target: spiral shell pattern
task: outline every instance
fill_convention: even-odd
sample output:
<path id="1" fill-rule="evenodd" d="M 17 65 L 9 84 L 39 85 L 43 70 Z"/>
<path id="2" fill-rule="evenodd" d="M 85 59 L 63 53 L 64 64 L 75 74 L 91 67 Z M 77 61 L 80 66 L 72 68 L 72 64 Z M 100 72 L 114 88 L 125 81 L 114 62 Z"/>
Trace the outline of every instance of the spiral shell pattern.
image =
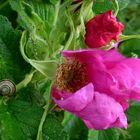
<path id="1" fill-rule="evenodd" d="M 16 87 L 14 83 L 15 82 L 13 82 L 10 80 L 6 80 L 8 79 L 4 80 L 1 80 L 0 83 L 0 95 L 7 96 L 12 96 L 16 91 Z"/>

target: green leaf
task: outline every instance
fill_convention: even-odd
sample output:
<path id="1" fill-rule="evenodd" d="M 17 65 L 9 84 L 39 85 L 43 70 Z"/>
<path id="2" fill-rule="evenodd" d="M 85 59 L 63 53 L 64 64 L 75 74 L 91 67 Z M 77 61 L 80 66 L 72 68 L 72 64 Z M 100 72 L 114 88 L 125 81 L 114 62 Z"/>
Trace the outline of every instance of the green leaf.
<path id="1" fill-rule="evenodd" d="M 94 130 L 90 130 L 88 136 L 88 140 L 119 140 L 119 133 L 114 129 L 109 129 L 105 130 L 99 130 L 101 131 Z"/>
<path id="2" fill-rule="evenodd" d="M 16 12 L 11 9 L 10 5 L 8 0 L 1 0 L 0 3 L 0 15 L 6 16 L 10 22 L 11 22 L 13 27 L 16 27 L 17 25 L 16 20 L 15 16 L 16 18 L 17 16 Z"/>
<path id="3" fill-rule="evenodd" d="M 30 40 L 34 43 L 32 44 L 36 47 L 30 46 L 33 52 L 34 51 L 38 53 L 40 53 L 36 51 L 34 50 L 40 48 L 45 50 L 46 54 L 47 52 L 48 51 L 46 47 L 48 43 L 47 40 L 48 42 L 48 31 L 49 31 L 48 29 L 50 28 L 48 24 L 48 20 L 47 23 L 41 19 L 41 17 L 36 13 L 31 5 L 22 0 L 20 1 L 10 0 L 10 5 L 11 3 L 12 8 L 18 12 L 18 20 L 20 25 L 25 28 L 25 29 L 30 31 L 29 40 Z"/>
<path id="4" fill-rule="evenodd" d="M 88 140 L 99 140 L 99 131 L 95 130 L 89 130 L 88 135 Z"/>
<path id="5" fill-rule="evenodd" d="M 10 79 L 16 82 L 17 83 L 24 78 L 25 73 L 27 72 L 29 68 L 27 64 L 24 61 L 20 54 L 19 47 L 19 42 L 21 34 L 19 31 L 14 31 L 10 23 L 7 19 L 6 17 L 0 16 L 0 69 L 1 67 L 0 74 L 0 79 Z"/>
<path id="6" fill-rule="evenodd" d="M 114 3 L 113 5 L 113 0 L 95 0 L 93 4 L 93 12 L 96 14 L 100 14 L 105 12 L 109 10 L 115 10 Z"/>
<path id="7" fill-rule="evenodd" d="M 88 130 L 84 124 L 80 119 L 73 115 L 67 112 L 65 112 L 65 116 L 62 125 L 63 123 L 64 129 L 69 135 L 70 136 L 70 140 L 85 140 L 87 139 L 88 131 Z"/>
<path id="8" fill-rule="evenodd" d="M 35 81 L 31 80 L 33 81 L 29 83 L 28 86 L 25 87 L 19 90 L 16 94 L 17 94 L 16 98 L 19 98 L 17 99 L 25 102 L 28 102 L 32 104 L 35 104 L 39 106 L 44 106 L 46 102 L 44 98 L 43 97 L 44 92 L 45 91 L 41 92 L 41 87 L 39 87 L 40 79 L 37 80 L 39 81 Z M 47 89 L 48 85 L 48 83 L 46 86 Z"/>
<path id="9" fill-rule="evenodd" d="M 130 1 L 131 0 L 118 0 L 119 8 L 121 10 L 127 7 Z"/>
<path id="10" fill-rule="evenodd" d="M 126 140 L 139 140 L 140 138 L 139 131 L 140 133 L 140 121 L 136 122 L 133 122 L 133 123 L 129 125 L 128 130 L 129 134 L 129 138 Z"/>
<path id="11" fill-rule="evenodd" d="M 42 61 L 30 59 L 27 57 L 24 51 L 25 50 L 24 48 L 26 43 L 27 37 L 27 32 L 23 32 L 21 40 L 21 45 L 20 47 L 21 53 L 24 59 L 29 63 L 36 69 L 40 72 L 45 76 L 49 78 L 54 78 L 57 66 L 57 62 L 54 60 L 50 60 Z"/>
<path id="12" fill-rule="evenodd" d="M 139 48 L 140 40 L 138 39 L 130 39 L 132 40 L 125 41 L 120 44 L 119 49 L 120 52 L 127 57 L 140 57 L 140 46 Z"/>
<path id="13" fill-rule="evenodd" d="M 60 49 L 61 50 L 63 47 L 64 42 L 66 34 L 65 31 L 62 30 L 55 26 L 59 26 L 57 25 L 56 25 L 58 18 L 59 11 L 61 7 L 60 6 L 60 1 L 57 2 L 56 5 L 53 5 L 46 2 L 41 1 L 39 2 L 35 0 L 31 1 L 25 0 L 27 1 L 18 1 L 10 0 L 10 3 L 13 9 L 17 11 L 19 16 L 18 20 L 20 25 L 24 28 L 29 31 L 29 33 L 26 40 L 26 54 L 27 54 L 29 58 L 37 60 L 47 60 L 53 52 L 54 56 L 51 57 L 55 57 L 58 53 Z M 55 37 L 55 41 L 54 39 Z"/>
<path id="14" fill-rule="evenodd" d="M 49 3 L 55 4 L 59 1 L 57 0 L 48 0 L 51 2 Z"/>
<path id="15" fill-rule="evenodd" d="M 42 0 L 41 1 L 35 0 L 29 1 L 31 0 L 25 0 L 25 2 L 29 3 L 32 7 L 35 12 L 36 13 L 38 14 L 40 18 L 44 21 L 46 21 L 50 24 L 48 25 L 52 25 L 53 21 L 54 23 L 55 9 L 55 4 L 59 1 L 57 0 L 48 0 L 51 2 L 49 3 L 48 1 Z"/>
<path id="16" fill-rule="evenodd" d="M 115 130 L 111 129 L 107 129 L 107 130 L 100 131 L 99 134 L 99 140 L 119 140 L 118 134 L 117 134 Z"/>
<path id="17" fill-rule="evenodd" d="M 57 62 L 52 60 L 44 61 L 38 61 L 29 59 L 30 64 L 45 76 L 50 79 L 54 79 L 57 67 Z"/>
<path id="18" fill-rule="evenodd" d="M 32 139 L 32 140 L 36 138 L 37 131 L 38 127 L 43 111 L 43 109 L 42 108 L 37 106 L 38 105 L 31 104 L 31 101 L 30 103 L 21 101 L 13 101 L 9 102 L 9 109 L 11 113 L 11 115 L 12 113 L 18 122 L 19 125 L 20 123 L 20 128 L 23 132 L 27 140 L 28 138 Z"/>
<path id="19" fill-rule="evenodd" d="M 18 139 L 26 140 L 26 138 L 22 131 L 20 127 L 20 125 L 17 120 L 16 120 L 12 114 L 11 115 L 8 109 L 8 106 L 1 103 L 0 106 L 0 139 L 3 140 L 20 140 Z"/>
<path id="20" fill-rule="evenodd" d="M 51 115 L 48 115 L 46 120 L 44 124 L 43 131 L 43 136 L 44 140 L 46 139 L 46 140 L 50 139 L 51 140 L 69 140 L 69 137 L 65 130 L 64 130 L 62 126 L 55 116 Z"/>
<path id="21" fill-rule="evenodd" d="M 109 10 L 113 10 L 115 12 L 116 9 L 115 2 L 114 3 L 115 0 L 99 0 L 95 0 L 93 6 L 93 11 L 96 15 L 97 14 L 103 13 Z M 119 9 L 120 10 L 125 9 L 123 8 L 127 8 L 125 7 L 129 4 L 129 0 L 116 0 L 118 3 Z"/>
<path id="22" fill-rule="evenodd" d="M 0 3 L 0 13 L 1 11 L 1 10 L 7 6 L 8 2 L 7 0 L 5 1 L 6 0 L 1 0 Z"/>
<path id="23" fill-rule="evenodd" d="M 40 82 L 40 78 L 38 79 L 35 75 L 35 78 L 37 78 L 37 82 L 33 77 L 32 83 L 28 84 L 28 87 L 24 88 L 23 88 L 17 93 L 16 100 L 15 99 L 11 100 L 7 103 L 9 108 L 8 108 L 10 113 L 14 116 L 20 125 L 20 128 L 23 132 L 27 140 L 35 140 L 37 136 L 38 130 L 41 120 L 44 111 L 43 106 L 44 106 L 46 102 L 43 98 L 43 96 L 44 92 L 48 92 L 50 91 L 46 90 L 50 85 L 49 83 L 40 87 L 40 85 L 38 85 Z M 61 140 L 68 140 L 68 135 L 63 130 L 63 128 L 61 124 L 55 115 L 53 113 L 48 119 L 48 115 L 47 117 L 43 127 L 43 140 L 47 140 L 50 139 L 54 140 L 58 137 Z M 40 91 L 44 86 L 46 87 L 45 91 Z M 45 82 L 44 80 L 43 84 Z"/>
<path id="24" fill-rule="evenodd" d="M 13 100 L 8 103 L 8 107 L 9 111 L 13 117 L 17 122 L 17 124 L 20 126 L 19 131 L 20 129 L 23 133 L 26 140 L 32 140 L 36 139 L 36 135 L 37 135 L 38 128 L 40 121 L 41 118 L 43 113 L 43 108 L 31 103 L 30 101 L 30 103 L 18 100 Z M 49 140 L 47 139 L 56 140 L 68 140 L 68 136 L 66 132 L 64 131 L 62 126 L 55 116 L 54 114 L 49 114 L 46 119 L 43 126 L 43 140 Z M 14 136 L 15 134 L 14 134 L 10 136 Z M 16 132 L 16 130 L 12 130 Z M 4 119 L 5 118 L 1 119 L 4 120 Z M 8 138 L 7 140 L 9 140 Z"/>
<path id="25" fill-rule="evenodd" d="M 13 123 L 12 122 L 13 119 L 16 125 L 17 123 L 19 126 L 19 128 L 17 129 L 21 130 L 25 140 L 32 140 L 36 139 L 36 135 L 38 130 L 39 123 L 43 113 L 43 106 L 45 103 L 44 99 L 43 101 L 43 96 L 39 93 L 39 89 L 36 88 L 35 84 L 29 84 L 28 86 L 29 87 L 23 88 L 18 92 L 17 93 L 16 100 L 14 97 L 10 99 L 7 101 L 5 99 L 1 100 L 1 102 L 7 105 L 7 111 L 4 112 L 6 113 L 5 117 L 1 118 L 0 120 L 5 123 L 5 124 L 7 127 L 11 125 L 14 127 Z M 8 137 L 8 135 L 10 135 L 14 138 L 15 137 L 16 139 L 17 128 L 13 128 L 13 133 L 7 132 L 9 130 L 3 130 L 1 134 L 0 132 L 0 136 L 3 136 L 6 132 Z M 4 119 L 8 117 L 9 114 L 12 120 L 11 121 L 10 121 L 4 122 L 7 120 Z M 4 107 L 2 106 L 0 109 L 0 114 L 3 114 L 2 111 Z M 19 137 L 17 140 L 20 139 Z M 4 102 L 6 101 L 6 103 Z M 9 124 L 7 123 L 9 122 Z M 10 138 L 8 139 L 10 140 Z M 21 138 L 22 140 L 22 137 Z"/>
<path id="26" fill-rule="evenodd" d="M 140 32 L 139 24 L 140 20 L 140 10 L 139 12 L 140 5 L 137 0 L 136 1 L 132 1 L 130 0 L 126 8 L 120 11 L 117 17 L 118 17 L 121 22 L 126 26 L 123 27 L 125 27 L 123 31 L 123 34 L 130 34 L 128 35 L 132 34 L 130 35 L 135 34 L 139 34 Z"/>
<path id="27" fill-rule="evenodd" d="M 128 110 L 126 112 L 126 116 L 127 114 L 128 121 L 139 121 L 140 119 L 139 115 L 140 117 L 140 103 L 136 102 L 133 102 L 133 104 L 132 102 Z"/>

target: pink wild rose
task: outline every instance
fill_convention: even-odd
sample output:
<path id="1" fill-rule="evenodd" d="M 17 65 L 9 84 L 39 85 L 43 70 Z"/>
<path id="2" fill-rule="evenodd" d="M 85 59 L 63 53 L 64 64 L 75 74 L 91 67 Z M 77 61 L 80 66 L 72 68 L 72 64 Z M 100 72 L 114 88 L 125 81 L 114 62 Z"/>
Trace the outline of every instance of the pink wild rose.
<path id="1" fill-rule="evenodd" d="M 140 79 L 140 60 L 135 58 L 126 58 L 114 49 L 109 51 L 98 50 L 86 49 L 88 50 L 66 51 L 62 51 L 63 59 L 64 57 L 64 62 L 58 66 L 57 71 L 55 83 L 52 91 L 52 95 L 54 100 L 58 106 L 74 114 L 82 119 L 89 128 L 100 129 L 106 129 L 112 127 L 122 127 L 127 128 L 127 121 L 125 115 L 123 111 L 128 107 L 127 101 L 130 100 L 140 101 L 140 85 L 139 87 Z"/>
<path id="2" fill-rule="evenodd" d="M 76 91 L 75 93 L 71 94 L 64 93 L 60 91 L 55 88 L 53 88 L 53 98 L 56 104 L 60 107 L 74 114 L 82 119 L 88 128 L 93 129 L 93 128 L 97 130 L 105 129 L 113 127 L 122 127 L 126 128 L 127 126 L 127 120 L 125 114 L 124 114 L 122 106 L 112 98 L 106 95 L 107 94 L 102 94 L 98 92 L 95 92 L 93 87 L 92 83 L 91 83 Z"/>
<path id="3" fill-rule="evenodd" d="M 111 9 L 110 11 L 108 11 L 100 15 L 98 15 L 96 16 L 86 23 L 86 28 L 85 41 L 88 47 L 91 48 L 99 48 L 104 46 L 108 44 L 111 40 L 115 40 L 117 41 L 119 40 L 119 36 L 124 27 L 122 23 L 121 22 L 117 22 L 116 19 L 112 13 Z"/>

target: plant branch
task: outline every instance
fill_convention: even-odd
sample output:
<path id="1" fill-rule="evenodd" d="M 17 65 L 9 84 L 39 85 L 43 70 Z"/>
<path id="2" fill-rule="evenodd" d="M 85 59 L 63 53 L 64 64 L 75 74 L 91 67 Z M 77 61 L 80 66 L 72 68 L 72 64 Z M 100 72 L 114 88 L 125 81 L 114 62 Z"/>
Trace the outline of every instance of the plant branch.
<path id="1" fill-rule="evenodd" d="M 60 4 L 60 0 L 59 0 L 55 6 L 55 15 L 53 23 L 53 26 L 57 25 L 56 24 L 59 12 Z"/>
<path id="2" fill-rule="evenodd" d="M 115 10 L 114 16 L 116 17 L 119 11 L 119 5 L 117 0 L 114 0 Z"/>
<path id="3" fill-rule="evenodd" d="M 45 109 L 40 122 L 38 129 L 37 137 L 36 140 L 43 140 L 42 133 L 43 125 L 49 112 L 51 103 L 52 103 L 51 94 L 51 90 L 52 84 L 51 82 L 49 93 L 48 97 L 49 95 L 48 101 L 45 107 Z"/>
<path id="4" fill-rule="evenodd" d="M 126 35 L 121 35 L 120 38 L 120 42 L 131 39 L 140 39 L 140 35 L 132 35 L 124 36 Z"/>
<path id="5" fill-rule="evenodd" d="M 21 89 L 27 86 L 30 81 L 31 81 L 33 76 L 36 71 L 35 69 L 34 71 L 33 71 L 29 74 L 26 75 L 24 80 L 20 82 L 20 83 L 16 85 L 16 90 L 17 92 Z"/>

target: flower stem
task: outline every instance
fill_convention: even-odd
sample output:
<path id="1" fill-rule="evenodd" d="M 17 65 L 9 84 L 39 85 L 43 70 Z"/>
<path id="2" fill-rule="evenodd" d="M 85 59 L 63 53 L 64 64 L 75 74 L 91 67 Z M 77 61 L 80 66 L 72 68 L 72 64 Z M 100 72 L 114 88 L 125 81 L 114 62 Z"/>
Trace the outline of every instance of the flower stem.
<path id="1" fill-rule="evenodd" d="M 114 0 L 115 10 L 114 16 L 116 17 L 119 11 L 119 7 L 118 0 Z"/>
<path id="2" fill-rule="evenodd" d="M 44 123 L 49 112 L 50 109 L 51 111 L 50 107 L 52 102 L 51 95 L 51 90 L 52 84 L 51 82 L 49 94 L 48 96 L 49 96 L 47 104 L 46 103 L 45 109 L 40 122 L 38 129 L 38 131 L 36 140 L 43 140 L 42 132 L 43 126 Z"/>
<path id="3" fill-rule="evenodd" d="M 53 26 L 55 26 L 57 21 L 59 11 L 60 5 L 60 0 L 59 0 L 55 6 L 55 15 L 53 23 Z"/>
<path id="4" fill-rule="evenodd" d="M 34 71 L 33 71 L 29 74 L 26 75 L 24 80 L 20 82 L 20 83 L 16 85 L 16 90 L 17 92 L 24 87 L 28 86 L 27 85 L 31 80 L 33 76 L 36 71 L 35 69 Z"/>
<path id="5" fill-rule="evenodd" d="M 140 39 L 140 35 L 132 35 L 124 36 L 126 35 L 121 35 L 120 38 L 120 42 L 131 39 Z"/>
<path id="6" fill-rule="evenodd" d="M 83 37 L 85 33 L 85 21 L 91 19 L 93 16 L 93 11 L 91 10 L 93 5 L 93 0 L 89 0 L 87 1 L 83 1 L 80 11 L 80 14 L 79 17 L 80 15 L 80 19 L 81 33 Z M 89 17 L 90 14 L 90 19 Z"/>
<path id="7" fill-rule="evenodd" d="M 80 23 L 82 33 L 85 34 L 85 26 L 83 14 L 84 8 L 84 0 L 80 11 L 80 21 L 81 25 Z"/>
<path id="8" fill-rule="evenodd" d="M 68 20 L 68 21 L 70 25 L 71 32 L 68 40 L 65 45 L 65 50 L 69 50 L 72 49 L 71 46 L 71 44 L 74 38 L 75 30 L 73 21 L 71 16 L 68 10 L 66 13 Z"/>
<path id="9" fill-rule="evenodd" d="M 43 124 L 44 124 L 47 114 L 48 114 L 49 106 L 51 102 L 52 101 L 48 101 L 48 104 L 46 106 L 43 114 L 38 128 L 37 139 L 35 140 L 43 140 L 42 133 Z"/>

